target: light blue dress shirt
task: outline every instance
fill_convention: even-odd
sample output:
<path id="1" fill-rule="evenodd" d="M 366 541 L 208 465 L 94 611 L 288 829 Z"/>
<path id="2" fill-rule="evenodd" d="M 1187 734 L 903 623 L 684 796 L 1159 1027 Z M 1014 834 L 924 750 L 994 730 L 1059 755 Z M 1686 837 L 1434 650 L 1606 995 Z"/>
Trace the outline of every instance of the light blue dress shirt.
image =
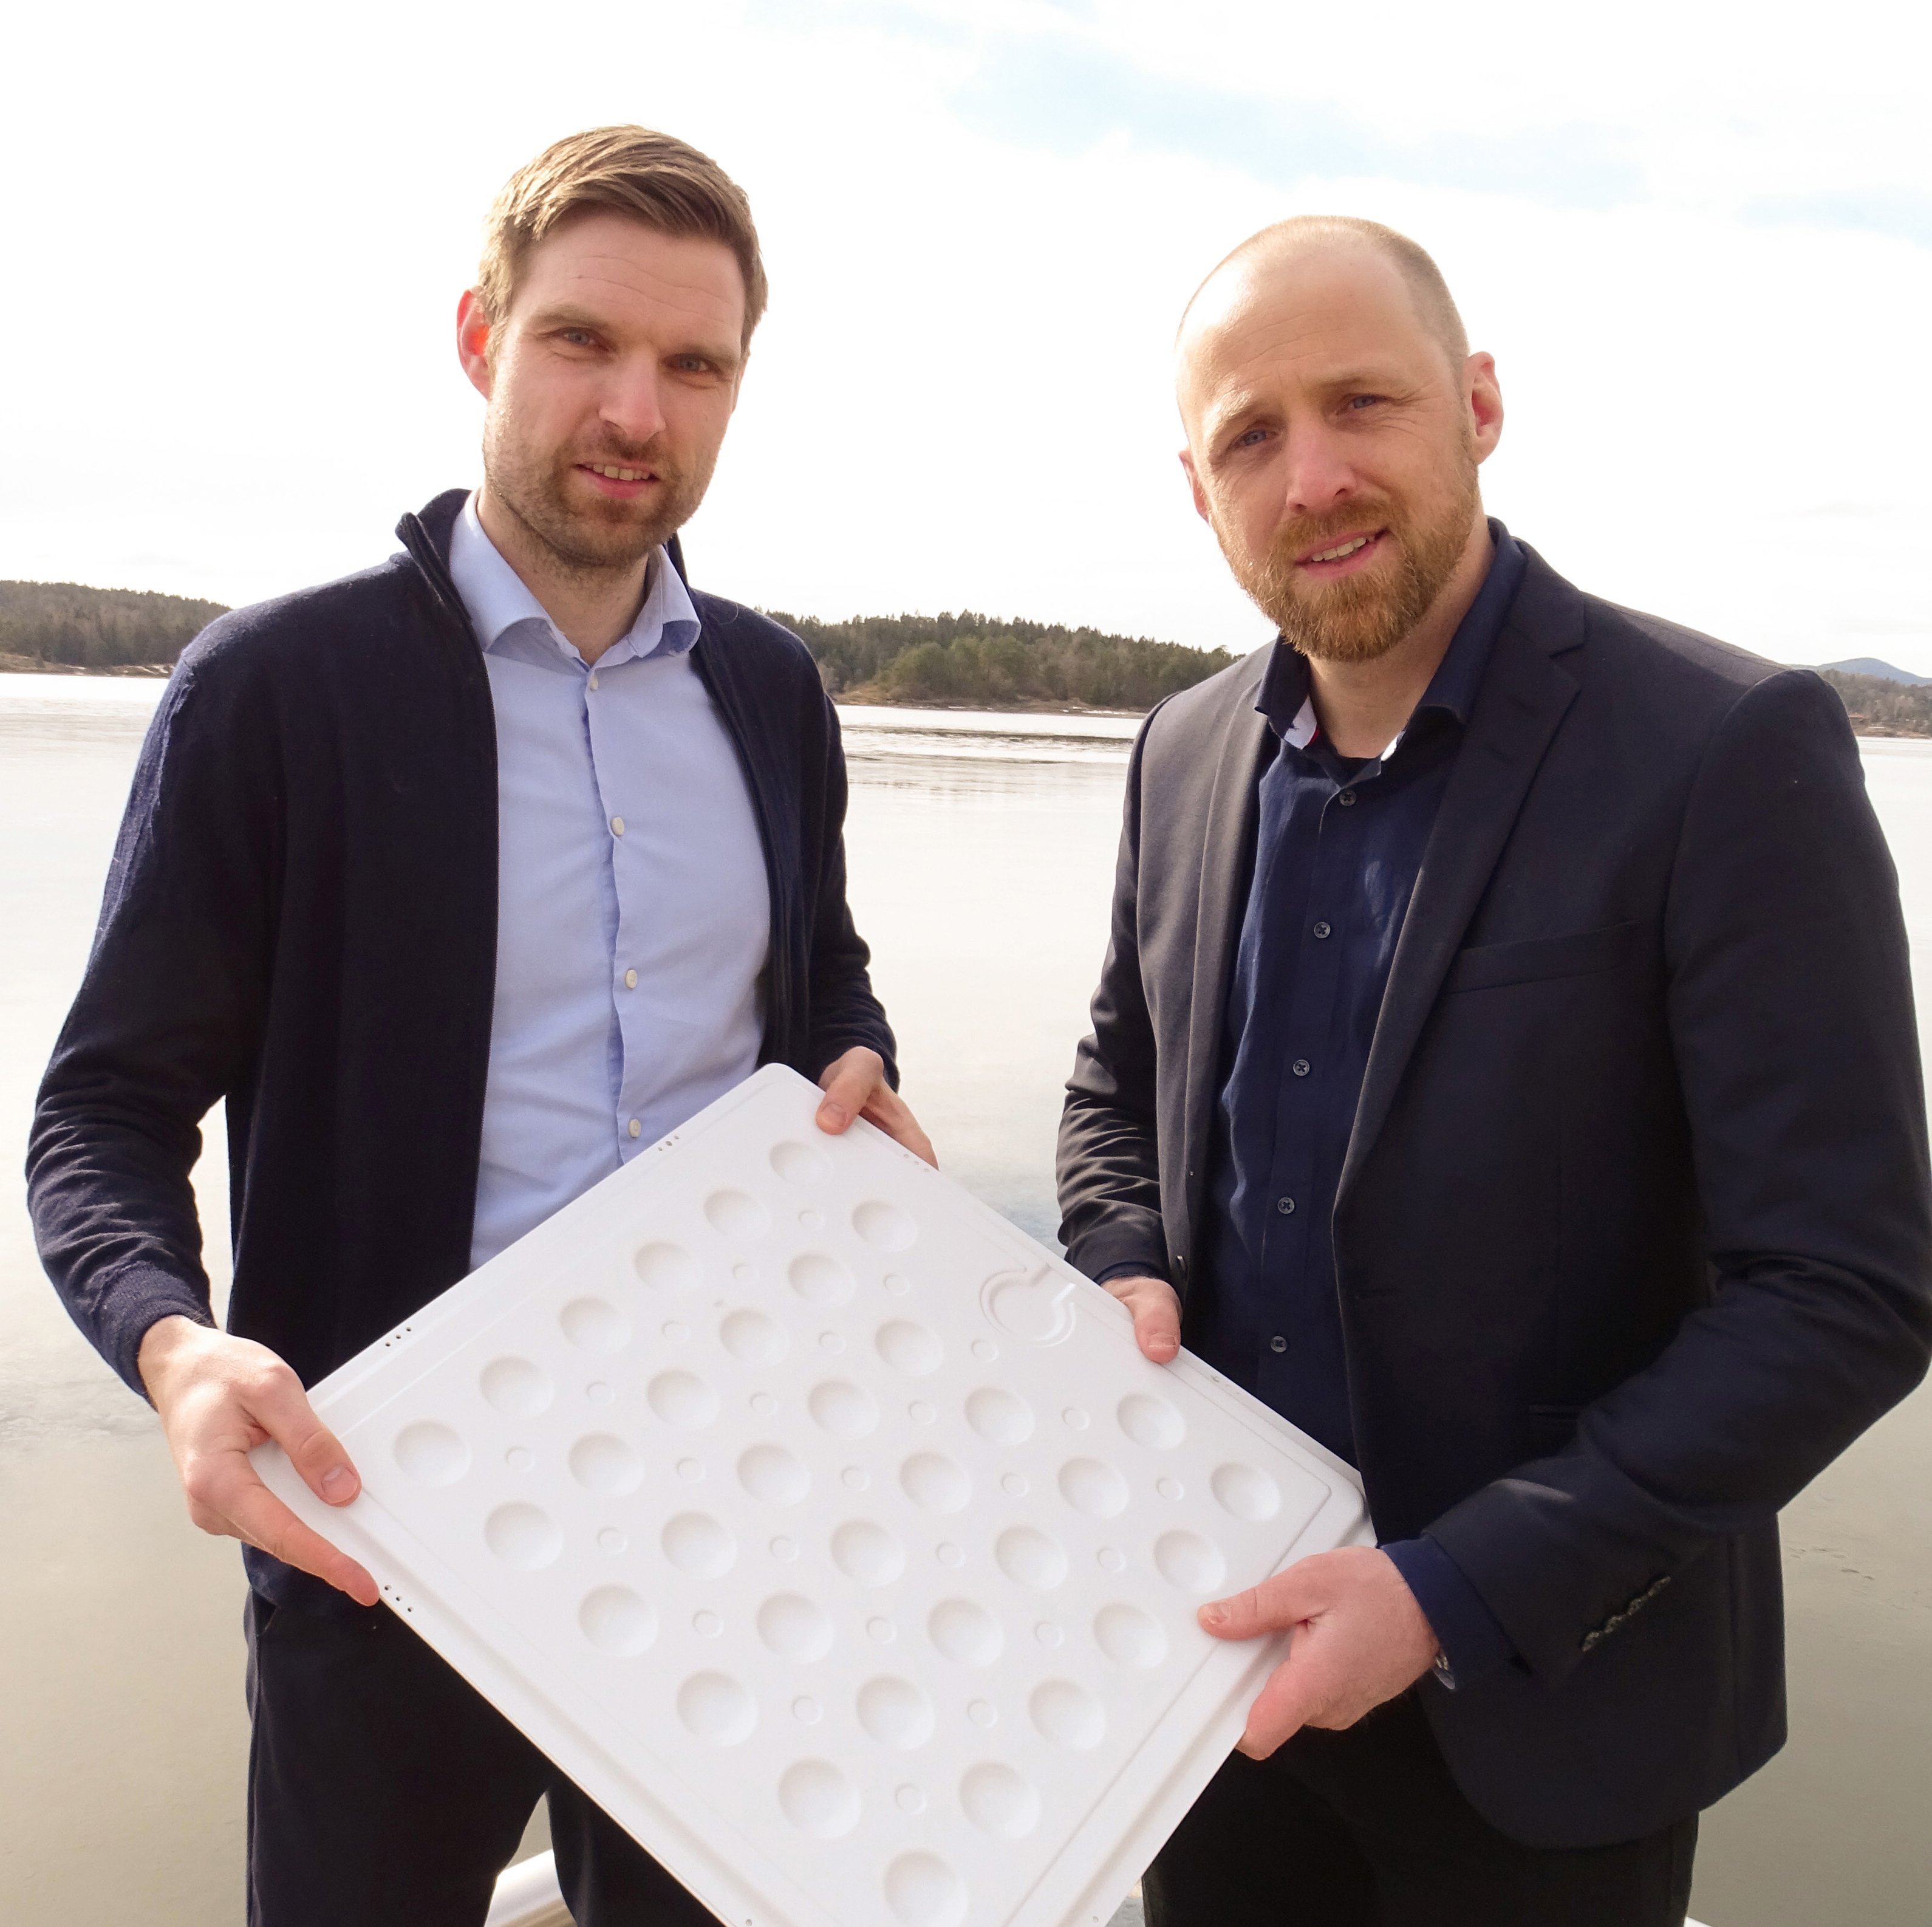
<path id="1" fill-rule="evenodd" d="M 484 650 L 496 714 L 500 816 L 499 915 L 496 986 L 471 1262 L 479 1265 L 755 1069 L 762 1036 L 760 981 L 769 948 L 770 907 L 763 845 L 736 749 L 689 658 L 700 625 L 684 586 L 662 548 L 651 559 L 643 605 L 630 631 L 589 668 L 484 533 L 472 496 L 452 531 L 450 571 Z"/>

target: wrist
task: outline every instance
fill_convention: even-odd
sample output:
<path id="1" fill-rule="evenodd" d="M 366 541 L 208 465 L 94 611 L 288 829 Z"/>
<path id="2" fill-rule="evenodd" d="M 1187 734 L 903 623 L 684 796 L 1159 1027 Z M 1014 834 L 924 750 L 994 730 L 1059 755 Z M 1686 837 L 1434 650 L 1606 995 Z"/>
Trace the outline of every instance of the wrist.
<path id="1" fill-rule="evenodd" d="M 151 1403 L 158 1406 L 173 1365 L 185 1352 L 202 1343 L 211 1329 L 183 1314 L 172 1313 L 157 1320 L 143 1335 L 137 1350 L 136 1367 Z"/>

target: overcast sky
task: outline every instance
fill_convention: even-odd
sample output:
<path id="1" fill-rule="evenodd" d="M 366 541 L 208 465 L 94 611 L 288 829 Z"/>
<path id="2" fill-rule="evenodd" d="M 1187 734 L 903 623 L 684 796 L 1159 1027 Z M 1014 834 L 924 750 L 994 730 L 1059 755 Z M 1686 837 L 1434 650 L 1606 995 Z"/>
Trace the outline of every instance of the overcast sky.
<path id="1" fill-rule="evenodd" d="M 495 188 L 548 140 L 583 125 L 638 119 L 710 151 L 751 192 L 774 289 L 712 497 L 686 537 L 695 580 L 740 600 L 821 615 L 969 608 L 1244 648 L 1264 636 L 1186 502 L 1167 358 L 1179 307 L 1214 260 L 1256 227 L 1296 211 L 1369 215 L 1412 233 L 1442 262 L 1478 344 L 1496 353 L 1509 419 L 1484 480 L 1491 508 L 1582 586 L 1792 662 L 1872 654 L 1931 674 L 1932 50 L 1922 6 L 1666 4 L 1310 8 L 1271 0 L 950 0 L 656 5 L 223 6 L 24 9 L 6 30 L 0 118 L 12 258 L 0 314 L 0 576 L 77 580 L 249 601 L 366 565 L 387 553 L 398 513 L 476 475 L 480 404 L 454 365 L 452 317 Z"/>

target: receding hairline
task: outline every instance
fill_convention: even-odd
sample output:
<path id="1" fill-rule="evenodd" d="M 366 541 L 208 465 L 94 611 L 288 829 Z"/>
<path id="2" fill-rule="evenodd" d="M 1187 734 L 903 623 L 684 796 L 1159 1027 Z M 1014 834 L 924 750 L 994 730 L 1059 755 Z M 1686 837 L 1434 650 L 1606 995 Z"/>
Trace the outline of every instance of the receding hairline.
<path id="1" fill-rule="evenodd" d="M 1460 371 L 1469 352 L 1467 331 L 1444 279 L 1432 257 L 1418 243 L 1396 230 L 1363 218 L 1336 215 L 1302 215 L 1276 222 L 1248 237 L 1216 264 L 1190 296 L 1175 332 L 1177 348 L 1185 335 L 1188 322 L 1203 293 L 1225 273 L 1244 263 L 1271 264 L 1330 244 L 1356 248 L 1388 262 L 1402 278 L 1423 326 L 1444 350 L 1453 368 Z"/>

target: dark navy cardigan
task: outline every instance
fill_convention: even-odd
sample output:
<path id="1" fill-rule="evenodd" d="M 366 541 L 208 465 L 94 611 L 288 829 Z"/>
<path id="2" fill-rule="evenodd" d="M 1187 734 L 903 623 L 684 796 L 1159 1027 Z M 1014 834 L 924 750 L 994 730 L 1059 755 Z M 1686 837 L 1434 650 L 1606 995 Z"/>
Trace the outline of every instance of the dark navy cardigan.
<path id="1" fill-rule="evenodd" d="M 464 495 L 451 491 L 398 525 L 406 553 L 366 573 L 223 617 L 183 656 L 148 732 L 116 851 L 92 956 L 41 1088 L 27 1162 L 31 1208 L 42 1259 L 76 1324 L 131 1387 L 145 1331 L 170 1313 L 211 1322 L 190 1177 L 206 1111 L 226 1101 L 234 1266 L 230 1328 L 270 1346 L 312 1384 L 467 1271 L 492 1016 L 497 909 L 497 799 L 494 708 L 482 652 L 446 567 L 450 532 Z M 809 655 L 793 635 L 751 610 L 694 592 L 703 630 L 692 658 L 740 752 L 765 848 L 772 906 L 762 1055 L 813 1076 L 850 1046 L 869 1046 L 893 1064 L 893 1043 L 847 905 L 842 835 L 847 788 L 837 722 Z"/>

